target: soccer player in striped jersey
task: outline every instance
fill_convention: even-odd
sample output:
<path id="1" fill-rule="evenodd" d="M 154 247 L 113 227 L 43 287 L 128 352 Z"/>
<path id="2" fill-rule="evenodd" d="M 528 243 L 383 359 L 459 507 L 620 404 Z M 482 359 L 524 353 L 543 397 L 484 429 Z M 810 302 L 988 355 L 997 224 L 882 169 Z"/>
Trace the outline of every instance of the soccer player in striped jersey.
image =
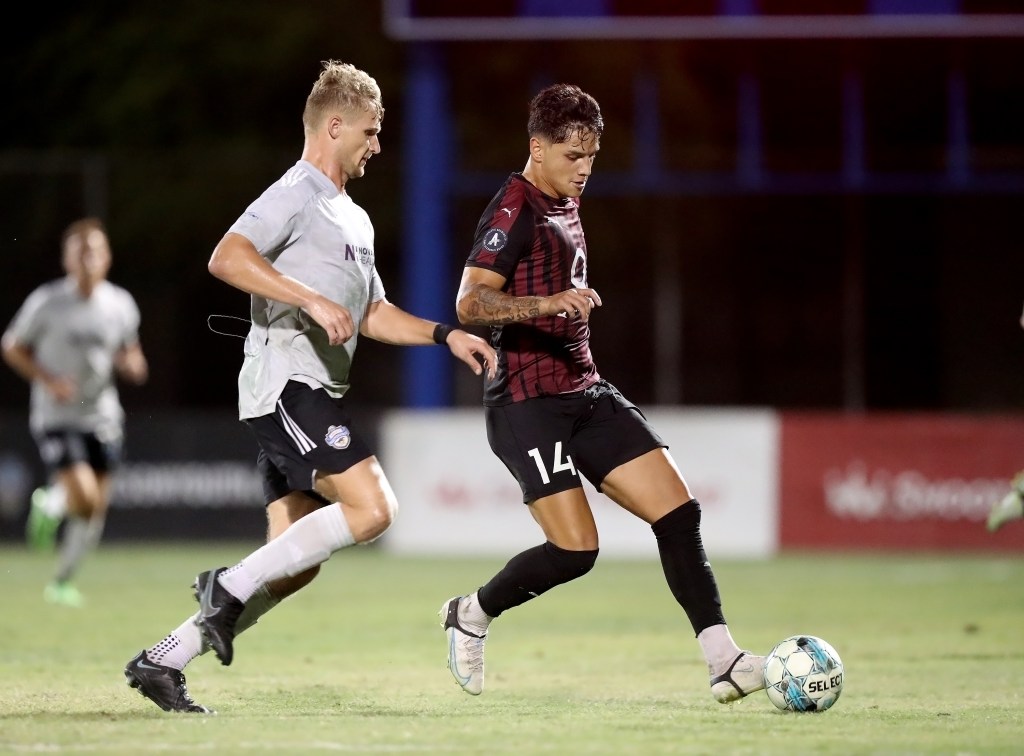
<path id="1" fill-rule="evenodd" d="M 587 250 L 579 213 L 580 198 L 591 175 L 604 127 L 597 100 L 574 85 L 559 84 L 544 89 L 531 101 L 528 122 L 528 158 L 523 172 L 510 174 L 481 216 L 456 300 L 461 323 L 489 327 L 498 358 L 498 373 L 485 381 L 483 400 L 488 437 L 492 450 L 519 482 L 528 510 L 543 532 L 546 541 L 517 555 L 477 590 L 445 601 L 439 613 L 448 638 L 450 672 L 467 694 L 480 695 L 484 686 L 484 645 L 491 622 L 505 612 L 591 571 L 599 553 L 598 531 L 582 485 L 582 476 L 620 506 L 652 526 L 668 587 L 687 616 L 707 662 L 713 698 L 726 704 L 763 688 L 763 659 L 738 648 L 725 621 L 716 581 L 701 541 L 701 508 L 660 438 L 639 409 L 598 373 L 589 345 L 590 323 L 603 300 L 588 281 Z"/>

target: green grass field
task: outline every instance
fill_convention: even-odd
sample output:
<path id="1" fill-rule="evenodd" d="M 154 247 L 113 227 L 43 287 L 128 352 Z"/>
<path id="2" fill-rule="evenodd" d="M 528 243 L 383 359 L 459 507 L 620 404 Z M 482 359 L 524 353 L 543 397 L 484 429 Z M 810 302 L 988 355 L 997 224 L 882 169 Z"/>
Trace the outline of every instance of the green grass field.
<path id="1" fill-rule="evenodd" d="M 49 606 L 40 599 L 53 559 L 12 546 L 0 547 L 0 753 L 371 753 L 658 754 L 963 754 L 1020 753 L 1024 747 L 1024 560 L 1008 557 L 789 556 L 773 560 L 714 563 L 732 632 L 741 645 L 764 654 L 776 640 L 800 632 L 822 636 L 836 647 L 846 664 L 845 692 L 832 710 L 819 714 L 779 713 L 762 692 L 726 707 L 712 700 L 697 642 L 665 586 L 658 563 L 602 560 L 590 575 L 507 614 L 492 626 L 487 652 L 487 689 L 478 699 L 462 693 L 445 668 L 446 644 L 435 613 L 448 596 L 476 587 L 505 561 L 401 559 L 375 549 L 350 549 L 334 556 L 312 586 L 283 604 L 237 641 L 235 664 L 225 668 L 209 653 L 186 670 L 192 697 L 219 712 L 215 717 L 166 714 L 124 684 L 122 667 L 139 649 L 153 644 L 194 610 L 190 581 L 199 570 L 236 561 L 251 548 L 241 544 L 128 547 L 110 544 L 89 561 L 78 583 L 90 602 L 79 610 Z"/>

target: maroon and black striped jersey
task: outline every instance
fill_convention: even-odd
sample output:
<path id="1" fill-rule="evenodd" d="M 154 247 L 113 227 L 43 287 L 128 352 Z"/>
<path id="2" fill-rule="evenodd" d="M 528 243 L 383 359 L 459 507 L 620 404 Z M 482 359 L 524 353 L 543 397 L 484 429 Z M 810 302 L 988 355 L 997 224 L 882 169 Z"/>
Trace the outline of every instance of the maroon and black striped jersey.
<path id="1" fill-rule="evenodd" d="M 547 296 L 575 287 L 588 287 L 586 246 L 578 212 L 579 198 L 555 199 L 544 194 L 518 173 L 512 173 L 490 203 L 480 219 L 467 266 L 486 268 L 502 275 L 506 280 L 503 291 L 513 296 Z M 600 379 L 590 351 L 588 323 L 576 317 L 552 316 L 492 327 L 490 340 L 498 355 L 498 369 L 494 380 L 485 380 L 484 404 L 495 406 L 537 397 L 582 391 Z"/>

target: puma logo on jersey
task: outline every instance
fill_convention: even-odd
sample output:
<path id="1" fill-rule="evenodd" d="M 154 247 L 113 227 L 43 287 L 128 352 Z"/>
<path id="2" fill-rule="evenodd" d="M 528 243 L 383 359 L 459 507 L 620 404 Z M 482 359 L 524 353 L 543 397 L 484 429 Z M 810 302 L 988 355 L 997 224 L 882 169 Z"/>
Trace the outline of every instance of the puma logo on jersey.
<path id="1" fill-rule="evenodd" d="M 507 214 L 510 219 L 512 215 L 516 208 L 501 208 L 501 211 L 506 213 Z"/>

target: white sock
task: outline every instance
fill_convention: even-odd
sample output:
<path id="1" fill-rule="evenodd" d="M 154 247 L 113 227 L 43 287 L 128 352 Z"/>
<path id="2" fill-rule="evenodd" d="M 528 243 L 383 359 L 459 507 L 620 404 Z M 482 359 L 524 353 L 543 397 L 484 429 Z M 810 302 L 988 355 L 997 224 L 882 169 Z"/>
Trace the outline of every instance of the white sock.
<path id="1" fill-rule="evenodd" d="M 42 500 L 41 510 L 48 516 L 55 519 L 63 519 L 67 511 L 67 497 L 65 488 L 59 482 L 45 488 L 46 493 Z"/>
<path id="2" fill-rule="evenodd" d="M 256 624 L 259 618 L 275 607 L 281 600 L 272 595 L 266 585 L 262 585 L 257 590 L 247 601 L 237 621 L 235 630 L 236 636 Z"/>
<path id="3" fill-rule="evenodd" d="M 152 662 L 179 670 L 183 670 L 188 663 L 207 649 L 196 621 L 198 614 L 189 618 L 157 644 L 146 650 L 146 655 Z"/>
<path id="4" fill-rule="evenodd" d="M 280 535 L 219 576 L 218 580 L 226 590 L 241 601 L 246 602 L 261 585 L 281 578 L 294 576 L 327 560 L 333 552 L 354 544 L 355 540 L 344 516 L 340 504 L 335 503 L 321 508 L 295 522 Z"/>
<path id="5" fill-rule="evenodd" d="M 188 619 L 157 644 L 146 651 L 148 658 L 155 663 L 182 671 L 193 659 L 207 652 L 210 647 L 205 641 L 197 623 L 198 613 Z M 279 599 L 272 595 L 265 584 L 257 590 L 246 603 L 235 627 L 236 636 L 254 625 L 260 617 L 279 603 Z"/>
<path id="6" fill-rule="evenodd" d="M 96 546 L 101 538 L 105 523 L 105 518 L 101 516 L 88 519 L 70 517 L 65 530 L 59 552 L 58 566 L 55 578 L 56 582 L 65 582 L 69 580 L 77 573 L 82 561 Z"/>
<path id="7" fill-rule="evenodd" d="M 492 619 L 482 609 L 479 604 L 476 591 L 461 600 L 459 604 L 458 619 L 461 626 L 465 629 L 477 635 L 485 635 Z"/>
<path id="8" fill-rule="evenodd" d="M 733 639 L 727 625 L 723 624 L 717 624 L 704 629 L 697 637 L 702 649 L 711 674 L 716 675 L 724 672 L 741 651 Z"/>

